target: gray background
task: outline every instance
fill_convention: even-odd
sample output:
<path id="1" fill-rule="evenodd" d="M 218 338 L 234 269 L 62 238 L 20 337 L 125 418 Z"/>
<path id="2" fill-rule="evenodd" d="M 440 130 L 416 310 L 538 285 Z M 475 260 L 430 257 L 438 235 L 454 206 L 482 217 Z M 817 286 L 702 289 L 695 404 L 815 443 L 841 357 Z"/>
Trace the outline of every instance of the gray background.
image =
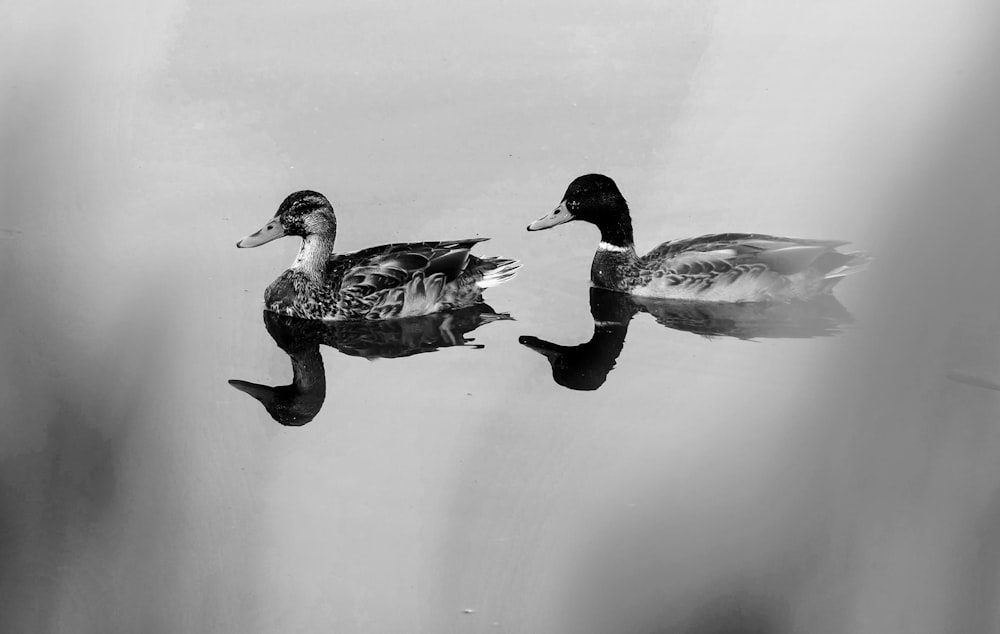
<path id="1" fill-rule="evenodd" d="M 998 347 L 1000 199 L 998 10 L 990 1 L 564 3 L 8 2 L 0 6 L 0 365 L 0 588 L 3 632 L 790 632 L 899 634 L 996 631 L 1000 625 L 1000 407 Z M 521 333 L 574 344 L 592 333 L 586 279 L 597 232 L 579 224 L 528 235 L 523 226 L 555 205 L 572 177 L 595 170 L 615 177 L 632 206 L 640 251 L 673 237 L 729 230 L 848 240 L 877 256 L 871 268 L 837 288 L 858 324 L 840 337 L 802 341 L 707 340 L 636 317 L 616 369 L 597 393 L 570 392 L 553 383 L 545 360 L 515 343 Z M 307 428 L 281 429 L 256 402 L 225 385 L 230 377 L 285 384 L 290 366 L 261 327 L 261 292 L 295 254 L 293 240 L 241 253 L 232 245 L 268 219 L 287 192 L 308 187 L 328 194 L 340 216 L 339 249 L 396 241 L 491 236 L 476 252 L 520 258 L 525 266 L 516 281 L 487 293 L 490 304 L 517 317 L 474 333 L 483 350 L 457 349 L 374 363 L 324 350 L 329 394 L 323 412 Z"/>

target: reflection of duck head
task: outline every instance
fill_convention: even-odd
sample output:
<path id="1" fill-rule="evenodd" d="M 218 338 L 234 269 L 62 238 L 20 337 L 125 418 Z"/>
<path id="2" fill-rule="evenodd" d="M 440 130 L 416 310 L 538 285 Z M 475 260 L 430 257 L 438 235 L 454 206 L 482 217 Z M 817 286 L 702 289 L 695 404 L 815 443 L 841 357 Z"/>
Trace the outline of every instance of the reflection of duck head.
<path id="1" fill-rule="evenodd" d="M 311 421 L 319 412 L 325 399 L 326 391 L 325 375 L 322 358 L 318 345 L 287 352 L 292 363 L 293 379 L 291 384 L 273 387 L 240 380 L 230 380 L 229 384 L 241 391 L 250 395 L 260 401 L 274 420 L 285 426 L 301 426 Z"/>
<path id="2" fill-rule="evenodd" d="M 518 342 L 547 357 L 552 367 L 553 378 L 558 385 L 577 390 L 596 390 L 604 383 L 623 347 L 629 322 L 637 312 L 649 313 L 662 325 L 672 329 L 685 331 L 708 337 L 728 336 L 743 339 L 770 338 L 810 338 L 837 334 L 843 325 L 851 322 L 851 315 L 831 294 L 804 301 L 758 303 L 715 303 L 651 299 L 595 288 L 590 291 L 591 312 L 594 319 L 594 332 L 590 341 L 576 346 L 563 346 L 530 336 L 521 336 Z"/>
<path id="3" fill-rule="evenodd" d="M 256 398 L 276 421 L 286 426 L 301 426 L 311 421 L 322 408 L 326 392 L 325 372 L 319 345 L 329 345 L 348 355 L 371 359 L 404 357 L 454 346 L 468 346 L 474 340 L 464 336 L 480 326 L 494 321 L 511 319 L 509 315 L 496 312 L 487 304 L 478 304 L 455 311 L 401 319 L 362 321 L 324 321 L 300 319 L 267 311 L 262 312 L 266 328 L 276 343 L 291 359 L 294 380 L 289 385 L 272 387 L 238 380 L 229 381 L 230 385 Z"/>
<path id="4" fill-rule="evenodd" d="M 588 342 L 574 346 L 562 346 L 531 336 L 523 336 L 518 339 L 520 343 L 546 357 L 552 368 L 553 380 L 560 385 L 574 390 L 589 391 L 598 389 L 605 381 L 623 347 L 629 322 L 639 309 L 629 295 L 594 287 L 590 289 L 590 304 L 594 325 L 593 335 Z"/>

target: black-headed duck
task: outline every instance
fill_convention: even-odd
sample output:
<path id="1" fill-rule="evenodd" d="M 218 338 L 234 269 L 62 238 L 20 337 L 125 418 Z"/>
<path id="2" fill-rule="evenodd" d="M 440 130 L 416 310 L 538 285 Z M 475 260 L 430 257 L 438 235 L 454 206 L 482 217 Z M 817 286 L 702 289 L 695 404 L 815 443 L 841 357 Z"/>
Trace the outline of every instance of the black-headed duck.
<path id="1" fill-rule="evenodd" d="M 611 178 L 596 173 L 576 178 L 569 186 L 560 204 L 551 212 L 527 226 L 529 231 L 537 231 L 575 220 L 596 224 L 601 233 L 601 241 L 592 263 L 591 280 L 597 287 L 644 297 L 715 302 L 752 302 L 802 300 L 829 292 L 835 284 L 867 263 L 869 258 L 863 253 L 840 253 L 836 248 L 848 243 L 840 241 L 795 239 L 762 234 L 723 233 L 666 242 L 641 257 L 636 253 L 628 204 Z"/>

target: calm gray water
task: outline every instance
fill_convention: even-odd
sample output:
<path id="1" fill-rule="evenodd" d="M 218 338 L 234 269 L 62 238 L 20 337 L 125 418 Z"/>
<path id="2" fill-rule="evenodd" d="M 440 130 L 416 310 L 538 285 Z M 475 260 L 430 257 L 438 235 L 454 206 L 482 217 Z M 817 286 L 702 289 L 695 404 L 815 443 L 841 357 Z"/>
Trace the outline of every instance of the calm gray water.
<path id="1" fill-rule="evenodd" d="M 851 2 L 805 8 L 789 0 L 743 7 L 712 3 L 403 4 L 112 2 L 74 7 L 14 1 L 3 8 L 0 275 L 2 441 L 0 445 L 0 632 L 165 632 L 857 633 L 992 632 L 1000 629 L 1000 306 L 994 277 L 1000 266 L 997 15 L 989 2 Z M 614 176 L 632 206 L 640 250 L 674 237 L 729 230 L 848 240 L 877 256 L 871 269 L 841 283 L 836 310 L 798 331 L 764 319 L 721 333 L 717 315 L 684 314 L 592 294 L 587 278 L 597 232 L 577 224 L 529 235 L 524 226 L 556 205 L 570 179 L 588 171 Z M 519 258 L 520 277 L 485 296 L 494 311 L 511 315 L 470 330 L 462 320 L 358 338 L 327 331 L 286 355 L 269 333 L 261 312 L 263 289 L 295 256 L 293 239 L 242 252 L 233 243 L 268 220 L 285 194 L 305 187 L 325 192 L 338 212 L 342 251 L 389 242 L 490 236 L 475 252 Z M 260 402 L 227 384 L 232 379 L 269 387 L 291 384 L 296 363 L 302 389 L 278 394 L 300 426 L 280 426 Z M 626 331 L 595 331 L 595 319 L 606 313 L 632 315 Z"/>

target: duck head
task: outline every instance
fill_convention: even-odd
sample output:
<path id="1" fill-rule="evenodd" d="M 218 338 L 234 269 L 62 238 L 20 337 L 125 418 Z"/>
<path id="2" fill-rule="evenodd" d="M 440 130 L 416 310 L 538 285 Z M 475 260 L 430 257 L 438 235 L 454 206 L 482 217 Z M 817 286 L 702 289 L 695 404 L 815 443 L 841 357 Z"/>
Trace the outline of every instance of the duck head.
<path id="1" fill-rule="evenodd" d="M 634 242 L 631 221 L 627 203 L 613 180 L 606 176 L 598 174 L 591 174 L 577 177 L 568 187 L 560 204 L 551 212 L 533 222 L 527 227 L 527 231 L 536 231 L 550 228 L 570 221 L 579 220 L 594 224 L 601 230 L 602 242 L 621 247 L 630 247 Z"/>
<path id="2" fill-rule="evenodd" d="M 242 248 L 255 247 L 284 236 L 299 236 L 303 238 L 314 235 L 324 236 L 332 240 L 336 234 L 336 218 L 331 204 L 323 194 L 308 189 L 290 194 L 281 204 L 274 217 L 266 223 L 264 227 L 237 242 L 237 247 Z"/>

